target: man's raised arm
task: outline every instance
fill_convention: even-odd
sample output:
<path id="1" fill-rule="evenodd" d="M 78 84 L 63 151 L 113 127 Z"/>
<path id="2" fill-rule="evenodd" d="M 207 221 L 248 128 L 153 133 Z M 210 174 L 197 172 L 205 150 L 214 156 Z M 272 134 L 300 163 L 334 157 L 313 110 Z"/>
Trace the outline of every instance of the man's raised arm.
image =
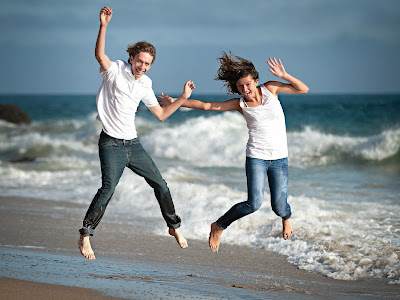
<path id="1" fill-rule="evenodd" d="M 102 69 L 105 71 L 111 66 L 111 62 L 109 58 L 105 53 L 105 43 L 106 31 L 108 24 L 110 21 L 112 17 L 113 12 L 111 8 L 107 7 L 103 7 L 100 12 L 100 26 L 98 35 L 96 43 L 95 54 L 96 59 L 99 63 Z"/>

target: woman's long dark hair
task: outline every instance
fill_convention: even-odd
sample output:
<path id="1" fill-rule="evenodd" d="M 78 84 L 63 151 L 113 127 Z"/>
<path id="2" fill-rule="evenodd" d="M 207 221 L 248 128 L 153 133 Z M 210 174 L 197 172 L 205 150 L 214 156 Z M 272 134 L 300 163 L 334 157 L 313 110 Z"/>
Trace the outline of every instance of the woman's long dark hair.
<path id="1" fill-rule="evenodd" d="M 227 89 L 229 93 L 236 94 L 240 94 L 237 88 L 236 84 L 238 80 L 249 75 L 251 75 L 255 81 L 259 79 L 259 75 L 254 66 L 253 63 L 248 60 L 242 58 L 238 56 L 234 56 L 230 51 L 228 56 L 227 52 L 222 52 L 222 56 L 218 58 L 221 64 L 216 78 L 214 80 L 220 80 L 225 82 L 224 85 Z"/>

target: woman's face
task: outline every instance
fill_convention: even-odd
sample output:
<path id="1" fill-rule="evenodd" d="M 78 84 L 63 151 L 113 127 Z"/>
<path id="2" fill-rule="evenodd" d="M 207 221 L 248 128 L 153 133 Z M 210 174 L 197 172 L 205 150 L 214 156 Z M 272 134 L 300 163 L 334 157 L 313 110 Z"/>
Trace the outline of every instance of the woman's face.
<path id="1" fill-rule="evenodd" d="M 247 75 L 247 76 L 241 78 L 237 81 L 236 85 L 238 90 L 246 99 L 250 99 L 256 97 L 256 91 L 258 83 L 258 80 L 254 80 L 252 76 L 251 75 Z"/>

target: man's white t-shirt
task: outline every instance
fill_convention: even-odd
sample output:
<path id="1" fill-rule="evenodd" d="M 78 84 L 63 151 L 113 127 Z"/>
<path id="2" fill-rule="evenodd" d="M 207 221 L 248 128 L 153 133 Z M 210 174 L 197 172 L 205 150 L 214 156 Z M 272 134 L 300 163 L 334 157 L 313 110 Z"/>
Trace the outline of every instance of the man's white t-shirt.
<path id="1" fill-rule="evenodd" d="M 131 71 L 131 65 L 121 60 L 117 60 L 111 64 L 108 70 L 105 71 L 100 67 L 100 73 L 103 78 L 103 82 L 98 92 L 96 99 L 98 114 L 97 118 L 100 120 L 103 126 L 103 131 L 110 136 L 115 138 L 129 140 L 137 137 L 137 133 L 135 125 L 135 117 L 140 101 L 143 101 L 146 106 L 150 107 L 158 105 L 158 101 L 152 89 L 152 80 L 147 76 L 143 74 L 137 81 Z"/>

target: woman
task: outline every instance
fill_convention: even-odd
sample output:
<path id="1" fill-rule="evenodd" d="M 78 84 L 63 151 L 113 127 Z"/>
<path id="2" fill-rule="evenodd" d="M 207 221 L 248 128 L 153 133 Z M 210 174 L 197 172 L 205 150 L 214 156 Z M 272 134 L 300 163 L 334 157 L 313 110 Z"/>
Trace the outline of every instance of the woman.
<path id="1" fill-rule="evenodd" d="M 229 93 L 243 95 L 239 98 L 235 98 L 222 102 L 208 102 L 200 100 L 186 100 L 182 106 L 194 109 L 217 111 L 237 111 L 244 115 L 247 123 L 249 135 L 246 151 L 246 170 L 248 194 L 248 200 L 236 204 L 214 223 L 212 223 L 209 239 L 209 246 L 213 252 L 218 252 L 222 232 L 233 222 L 259 209 L 262 203 L 266 176 L 267 176 L 270 190 L 272 210 L 283 219 L 283 239 L 289 239 L 293 232 L 290 219 L 291 215 L 291 208 L 287 202 L 288 186 L 288 154 L 285 119 L 281 105 L 278 99 L 278 93 L 295 94 L 306 94 L 309 89 L 303 82 L 287 73 L 280 59 L 270 58 L 267 62 L 270 67 L 269 71 L 274 75 L 288 82 L 270 81 L 258 86 L 259 75 L 252 63 L 246 59 L 223 52 L 223 56 L 219 58 L 221 64 L 216 80 L 223 80 Z M 172 103 L 175 99 L 162 94 L 161 98 L 164 103 Z"/>

